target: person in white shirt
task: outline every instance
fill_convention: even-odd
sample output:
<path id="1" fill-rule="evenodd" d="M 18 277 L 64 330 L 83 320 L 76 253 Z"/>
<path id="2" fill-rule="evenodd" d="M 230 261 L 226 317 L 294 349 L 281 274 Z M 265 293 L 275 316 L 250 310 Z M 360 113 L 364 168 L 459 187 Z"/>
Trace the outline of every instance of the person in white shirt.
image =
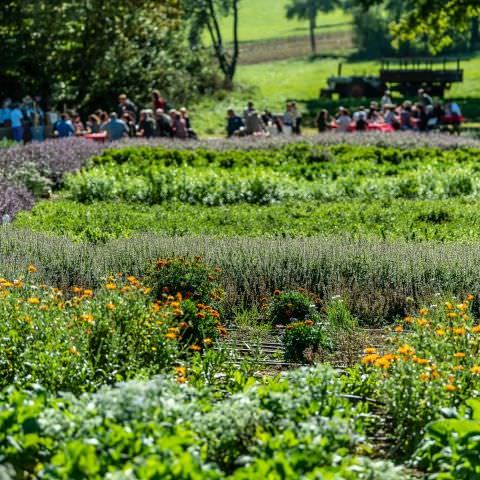
<path id="1" fill-rule="evenodd" d="M 386 105 L 392 104 L 392 101 L 391 94 L 390 90 L 386 90 L 382 98 L 381 99 L 381 105 L 383 109 Z"/>
<path id="2" fill-rule="evenodd" d="M 343 107 L 340 107 L 339 112 L 339 114 L 336 119 L 337 128 L 337 132 L 344 133 L 348 132 L 352 120 L 347 109 Z"/>

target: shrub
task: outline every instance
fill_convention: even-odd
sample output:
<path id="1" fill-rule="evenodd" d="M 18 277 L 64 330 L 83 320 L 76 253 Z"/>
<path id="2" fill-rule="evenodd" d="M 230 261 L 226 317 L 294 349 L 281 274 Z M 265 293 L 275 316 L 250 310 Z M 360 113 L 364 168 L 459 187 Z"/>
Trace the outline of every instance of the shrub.
<path id="1" fill-rule="evenodd" d="M 319 323 L 315 323 L 311 320 L 304 320 L 306 321 L 292 323 L 287 326 L 282 338 L 284 349 L 284 357 L 287 362 L 305 363 L 308 361 L 307 357 L 318 353 L 320 349 L 332 349 L 332 343 L 325 329 L 325 326 Z"/>
<path id="2" fill-rule="evenodd" d="M 308 296 L 303 293 L 296 291 L 292 291 L 284 292 L 276 291 L 268 308 L 267 317 L 270 322 L 275 325 L 287 325 L 296 321 L 311 320 L 315 321 L 318 320 L 319 316 L 317 309 Z"/>
<path id="3" fill-rule="evenodd" d="M 161 299 L 163 294 L 181 294 L 182 298 L 189 299 L 195 302 L 209 305 L 214 304 L 218 304 L 223 295 L 219 282 L 219 276 L 220 270 L 217 268 L 212 268 L 202 261 L 201 257 L 196 257 L 193 259 L 185 257 L 175 257 L 157 259 L 153 268 L 147 274 L 146 281 L 151 287 L 157 299 Z"/>

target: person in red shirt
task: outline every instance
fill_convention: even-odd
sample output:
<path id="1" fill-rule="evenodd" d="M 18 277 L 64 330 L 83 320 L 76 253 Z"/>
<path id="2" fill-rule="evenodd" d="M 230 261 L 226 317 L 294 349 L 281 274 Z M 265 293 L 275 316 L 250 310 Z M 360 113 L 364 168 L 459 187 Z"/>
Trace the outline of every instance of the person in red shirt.
<path id="1" fill-rule="evenodd" d="M 152 91 L 153 111 L 155 112 L 159 109 L 166 111 L 167 109 L 167 104 L 165 100 L 161 95 L 159 91 L 160 90 L 154 90 Z"/>

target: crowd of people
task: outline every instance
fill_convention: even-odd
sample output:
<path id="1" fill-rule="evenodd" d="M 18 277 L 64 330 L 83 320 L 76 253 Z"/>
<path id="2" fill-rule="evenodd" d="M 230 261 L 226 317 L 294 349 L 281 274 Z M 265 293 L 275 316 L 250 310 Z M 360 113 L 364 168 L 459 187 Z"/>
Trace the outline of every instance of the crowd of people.
<path id="1" fill-rule="evenodd" d="M 59 115 L 48 110 L 41 97 L 24 97 L 22 102 L 12 102 L 9 98 L 4 101 L 0 110 L 0 128 L 12 130 L 10 136 L 16 141 L 25 143 L 31 140 L 42 140 L 48 136 L 62 138 L 74 136 L 83 136 L 94 139 L 115 141 L 127 137 L 190 139 L 196 139 L 197 135 L 192 128 L 190 117 L 186 108 L 174 109 L 169 106 L 158 90 L 153 90 L 150 108 L 138 109 L 134 103 L 124 94 L 119 95 L 116 110 L 109 113 L 102 110 L 95 111 L 83 122 L 81 117 L 76 111 L 66 111 Z M 369 107 L 360 106 L 351 113 L 344 106 L 333 116 L 323 108 L 315 118 L 316 128 L 320 133 L 334 129 L 339 132 L 378 130 L 384 131 L 411 130 L 425 132 L 448 125 L 458 129 L 463 120 L 459 105 L 451 100 L 444 105 L 421 89 L 416 102 L 406 101 L 399 105 L 394 104 L 391 93 L 388 89 L 379 102 L 372 101 Z M 258 111 L 250 100 L 240 116 L 232 108 L 228 109 L 226 121 L 226 136 L 300 135 L 302 131 L 302 115 L 295 101 L 287 101 L 284 113 L 273 114 L 270 110 Z"/>
<path id="2" fill-rule="evenodd" d="M 321 110 L 316 117 L 316 126 L 319 132 L 324 132 L 333 128 L 340 132 L 363 131 L 371 129 L 381 130 L 383 125 L 385 131 L 392 131 L 396 130 L 425 132 L 448 126 L 458 129 L 464 120 L 459 105 L 455 102 L 449 101 L 444 105 L 440 100 L 434 100 L 425 90 L 419 89 L 417 102 L 405 101 L 398 106 L 393 102 L 391 93 L 388 89 L 379 102 L 372 102 L 368 108 L 361 106 L 355 109 L 352 115 L 346 107 L 340 107 L 336 115 L 332 118 L 326 109 Z"/>
<path id="3" fill-rule="evenodd" d="M 196 138 L 196 134 L 192 128 L 187 108 L 174 109 L 169 106 L 158 90 L 153 90 L 151 107 L 139 110 L 131 100 L 123 93 L 118 98 L 118 104 L 115 111 L 109 112 L 100 109 L 89 115 L 85 122 L 76 111 L 66 111 L 59 115 L 54 112 L 47 112 L 42 106 L 42 101 L 40 97 L 33 98 L 29 96 L 23 98 L 22 102 L 13 102 L 9 99 L 4 100 L 0 113 L 0 128 L 11 129 L 11 139 L 20 142 L 27 142 L 31 140 L 42 140 L 47 136 L 46 129 L 55 137 L 60 138 L 75 136 L 85 136 L 93 138 L 105 138 L 111 141 L 115 141 L 127 137 L 162 137 L 182 139 Z"/>

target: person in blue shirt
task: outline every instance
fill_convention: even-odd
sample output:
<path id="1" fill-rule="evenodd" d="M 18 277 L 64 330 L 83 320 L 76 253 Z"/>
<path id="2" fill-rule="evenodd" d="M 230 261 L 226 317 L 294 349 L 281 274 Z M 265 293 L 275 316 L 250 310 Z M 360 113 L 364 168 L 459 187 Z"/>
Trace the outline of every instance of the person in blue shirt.
<path id="1" fill-rule="evenodd" d="M 107 132 L 108 139 L 111 141 L 116 141 L 128 136 L 129 131 L 127 125 L 121 120 L 119 120 L 116 113 L 112 112 L 110 115 L 110 121 L 101 127 L 101 130 Z"/>
<path id="2" fill-rule="evenodd" d="M 2 107 L 0 110 L 0 126 L 2 126 L 7 127 L 7 123 L 11 122 L 11 108 L 10 110 L 11 103 L 11 99 L 8 98 L 3 102 Z"/>
<path id="3" fill-rule="evenodd" d="M 240 131 L 244 126 L 244 124 L 241 118 L 235 114 L 234 110 L 230 108 L 227 112 L 227 131 L 228 137 L 229 137 L 233 136 L 236 132 Z"/>
<path id="4" fill-rule="evenodd" d="M 55 126 L 55 130 L 57 133 L 59 138 L 64 138 L 69 137 L 74 135 L 75 131 L 73 126 L 69 119 L 67 114 L 63 113 L 64 114 L 61 114 L 60 120 L 56 122 Z"/>
<path id="5" fill-rule="evenodd" d="M 12 136 L 15 141 L 20 142 L 23 140 L 24 133 L 23 122 L 23 113 L 18 104 L 14 104 L 12 109 L 10 113 L 10 117 L 12 130 Z"/>

